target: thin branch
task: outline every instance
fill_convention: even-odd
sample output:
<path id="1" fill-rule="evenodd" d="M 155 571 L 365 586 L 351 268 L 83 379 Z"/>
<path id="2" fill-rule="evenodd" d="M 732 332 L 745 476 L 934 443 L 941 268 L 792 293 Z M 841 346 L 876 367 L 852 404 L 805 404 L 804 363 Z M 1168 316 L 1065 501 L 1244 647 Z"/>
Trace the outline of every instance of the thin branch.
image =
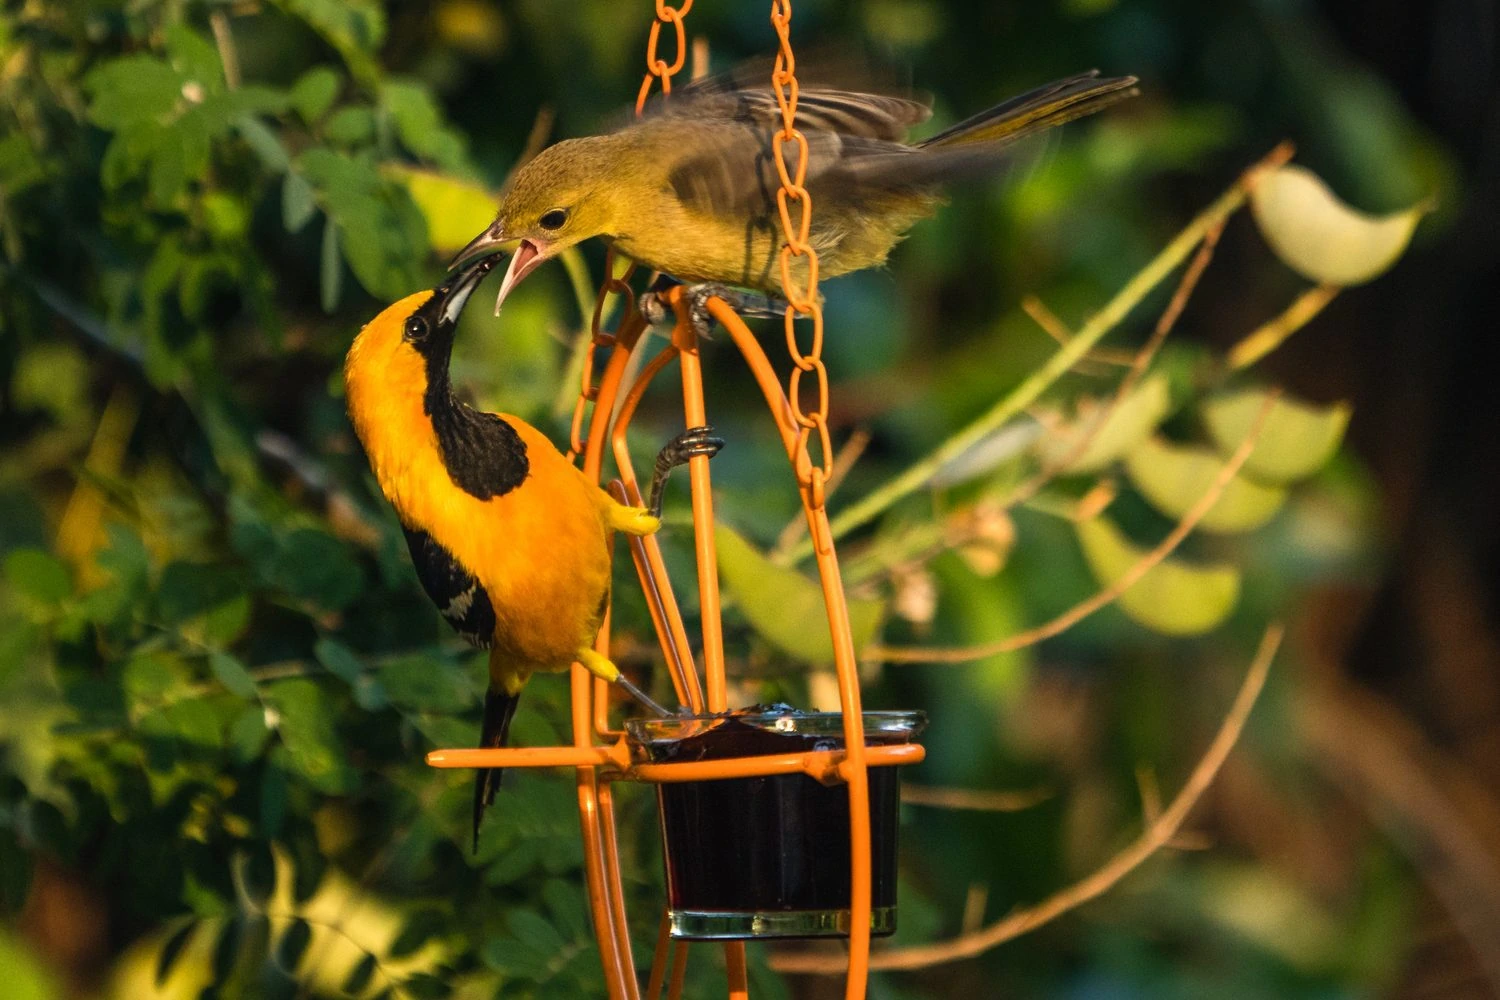
<path id="1" fill-rule="evenodd" d="M 217 8 L 210 14 L 209 19 L 220 57 L 226 84 L 229 90 L 237 90 L 241 83 L 240 70 L 237 53 L 228 16 L 222 8 Z"/>
<path id="2" fill-rule="evenodd" d="M 967 894 L 960 926 L 963 933 L 971 933 L 982 928 L 984 916 L 989 894 L 988 886 L 984 883 L 977 882 L 970 885 Z"/>
<path id="3" fill-rule="evenodd" d="M 825 496 L 831 496 L 867 448 L 872 439 L 872 434 L 867 428 L 859 427 L 854 430 L 848 440 L 836 455 L 825 489 Z M 797 543 L 806 532 L 807 525 L 805 516 L 799 514 L 792 519 L 781 532 L 770 554 L 772 561 L 784 558 L 786 553 Z"/>
<path id="4" fill-rule="evenodd" d="M 1081 458 L 1098 437 L 1112 415 L 1135 388 L 1167 337 L 1174 328 L 1186 305 L 1212 258 L 1226 222 L 1221 219 L 1204 233 L 1196 254 L 1184 273 L 1172 298 L 1160 317 L 1150 337 L 1131 359 L 1129 369 L 1118 385 L 1112 399 L 1094 414 L 1089 424 L 1064 454 L 1046 465 L 1036 474 L 1016 488 L 1006 502 L 1007 507 L 1018 505 L 1034 496 Z"/>
<path id="5" fill-rule="evenodd" d="M 1021 309 L 1046 333 L 1060 346 L 1064 346 L 1074 337 L 1074 332 L 1036 295 L 1028 294 L 1021 300 Z M 1088 352 L 1077 368 L 1082 371 L 1084 361 L 1092 363 L 1096 372 L 1115 367 L 1128 367 L 1133 363 L 1134 351 L 1114 348 L 1096 348 Z"/>
<path id="6" fill-rule="evenodd" d="M 979 790 L 953 787 L 926 786 L 903 783 L 901 787 L 901 800 L 903 804 L 953 810 L 996 812 L 1015 812 L 1030 808 L 1053 797 L 1055 793 L 1052 789 L 1043 787 L 1022 791 Z"/>
<path id="7" fill-rule="evenodd" d="M 1035 628 L 995 641 L 975 646 L 942 648 L 869 646 L 861 658 L 889 663 L 962 663 L 1018 650 L 1059 634 L 1115 600 L 1173 552 L 1213 507 L 1252 453 L 1271 410 L 1280 395 L 1279 391 L 1270 391 L 1262 404 L 1248 434 L 1220 471 L 1209 488 L 1157 547 L 1147 553 L 1112 583 L 1049 622 Z"/>
<path id="8" fill-rule="evenodd" d="M 870 970 L 913 970 L 973 957 L 1034 929 L 1103 894 L 1176 837 L 1185 820 L 1214 779 L 1236 743 L 1261 692 L 1285 630 L 1278 623 L 1268 626 L 1244 681 L 1219 730 L 1178 794 L 1138 838 L 1090 875 L 1033 906 L 1019 910 L 986 927 L 937 944 L 888 949 L 870 955 Z M 806 974 L 843 974 L 846 964 L 843 956 L 818 953 L 773 953 L 769 965 L 779 972 Z"/>
<path id="9" fill-rule="evenodd" d="M 1291 143 L 1283 143 L 1243 174 L 1236 184 L 1194 219 L 1059 351 L 992 407 L 921 460 L 835 517 L 830 527 L 835 540 L 864 525 L 925 484 L 939 470 L 997 428 L 1024 411 L 1109 332 L 1121 323 L 1131 311 L 1181 264 L 1202 241 L 1206 233 L 1238 210 L 1245 202 L 1252 187 L 1264 173 L 1289 161 L 1295 151 Z M 805 541 L 793 553 L 794 562 L 812 554 L 812 545 Z"/>
<path id="10" fill-rule="evenodd" d="M 1325 284 L 1312 288 L 1299 297 L 1281 314 L 1242 339 L 1229 352 L 1226 360 L 1229 371 L 1236 371 L 1252 365 L 1276 349 L 1295 332 L 1318 315 L 1342 291 L 1339 286 Z"/>

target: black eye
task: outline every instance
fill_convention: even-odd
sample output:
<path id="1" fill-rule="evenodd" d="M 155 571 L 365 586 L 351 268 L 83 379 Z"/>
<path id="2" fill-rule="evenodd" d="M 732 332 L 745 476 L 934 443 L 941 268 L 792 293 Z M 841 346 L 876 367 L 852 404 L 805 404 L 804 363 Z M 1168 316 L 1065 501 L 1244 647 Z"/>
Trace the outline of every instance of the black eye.
<path id="1" fill-rule="evenodd" d="M 414 316 L 406 321 L 404 332 L 405 338 L 409 340 L 419 340 L 425 337 L 428 331 L 428 325 L 425 320 L 419 317 Z"/>
<path id="2" fill-rule="evenodd" d="M 543 215 L 539 221 L 541 226 L 545 229 L 550 230 L 556 230 L 563 226 L 567 220 L 567 211 L 563 209 L 555 209 L 549 211 Z"/>

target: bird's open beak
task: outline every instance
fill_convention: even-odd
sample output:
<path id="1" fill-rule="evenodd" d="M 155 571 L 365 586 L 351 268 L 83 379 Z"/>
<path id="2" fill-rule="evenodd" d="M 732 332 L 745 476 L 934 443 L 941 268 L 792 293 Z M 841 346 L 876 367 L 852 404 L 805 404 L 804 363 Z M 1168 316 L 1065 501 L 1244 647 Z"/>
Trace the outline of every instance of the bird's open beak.
<path id="1" fill-rule="evenodd" d="M 516 248 L 502 282 L 495 304 L 495 315 L 499 315 L 501 305 L 512 289 L 517 284 L 549 256 L 544 248 L 540 247 L 531 240 L 523 239 Z"/>
<path id="2" fill-rule="evenodd" d="M 488 255 L 469 262 L 447 286 L 441 306 L 441 322 L 451 325 L 456 323 L 469 298 L 482 281 L 494 268 L 503 255 L 499 253 L 492 253 Z"/>

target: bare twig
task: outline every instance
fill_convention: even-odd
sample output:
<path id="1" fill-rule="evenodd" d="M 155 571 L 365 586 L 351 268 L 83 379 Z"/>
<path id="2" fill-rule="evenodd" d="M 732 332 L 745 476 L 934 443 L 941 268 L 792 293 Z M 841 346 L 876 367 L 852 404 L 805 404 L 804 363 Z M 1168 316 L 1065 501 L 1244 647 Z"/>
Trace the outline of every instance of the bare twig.
<path id="1" fill-rule="evenodd" d="M 1054 790 L 1044 787 L 1022 791 L 981 790 L 951 787 L 926 786 L 903 783 L 901 787 L 901 799 L 904 804 L 944 809 L 995 812 L 1012 812 L 1024 810 L 1054 797 Z"/>
<path id="2" fill-rule="evenodd" d="M 1281 314 L 1242 339 L 1229 351 L 1226 361 L 1229 370 L 1234 371 L 1250 366 L 1277 348 L 1296 331 L 1316 317 L 1342 291 L 1339 286 L 1325 284 L 1314 287 L 1300 296 Z"/>
<path id="3" fill-rule="evenodd" d="M 1131 358 L 1129 369 L 1118 385 L 1112 399 L 1094 414 L 1091 421 L 1065 453 L 1045 466 L 1035 475 L 1018 486 L 1007 500 L 1006 507 L 1018 505 L 1034 496 L 1085 454 L 1108 422 L 1110 417 L 1137 385 L 1167 337 L 1174 328 L 1202 275 L 1211 261 L 1226 221 L 1221 219 L 1206 230 L 1194 258 L 1186 269 L 1170 302 L 1159 318 L 1151 336 Z"/>
<path id="4" fill-rule="evenodd" d="M 226 85 L 230 91 L 240 88 L 241 78 L 237 53 L 228 16 L 222 7 L 213 10 L 209 17 L 211 29 L 215 39 L 222 65 Z"/>
<path id="5" fill-rule="evenodd" d="M 865 659 L 896 663 L 962 663 L 1014 651 L 1058 635 L 1086 617 L 1111 603 L 1171 554 L 1210 511 L 1253 451 L 1270 411 L 1280 396 L 1279 390 L 1267 394 L 1247 435 L 1222 468 L 1209 488 L 1163 540 L 1112 583 L 1049 622 L 1035 628 L 995 641 L 974 646 L 942 648 L 869 646 L 862 655 Z"/>
<path id="6" fill-rule="evenodd" d="M 897 948 L 871 953 L 871 970 L 913 970 L 973 957 L 1040 926 L 1104 893 L 1176 837 L 1187 817 L 1212 782 L 1235 745 L 1265 683 L 1272 662 L 1284 634 L 1281 624 L 1268 626 L 1239 691 L 1215 737 L 1177 795 L 1139 837 L 1092 874 L 1035 905 L 1017 911 L 986 927 L 937 944 Z M 845 957 L 823 953 L 772 954 L 770 966 L 780 972 L 807 974 L 843 974 Z"/>
<path id="7" fill-rule="evenodd" d="M 1046 333 L 1060 346 L 1065 346 L 1074 336 L 1073 331 L 1035 294 L 1027 294 L 1021 301 L 1021 308 Z M 1085 355 L 1078 367 L 1081 372 L 1084 361 L 1094 363 L 1096 372 L 1116 367 L 1129 367 L 1133 362 L 1135 352 L 1118 348 L 1094 348 Z"/>
<path id="8" fill-rule="evenodd" d="M 989 893 L 987 884 L 977 882 L 970 885 L 966 897 L 963 914 L 960 926 L 963 933 L 971 933 L 980 929 L 983 925 L 984 915 Z"/>

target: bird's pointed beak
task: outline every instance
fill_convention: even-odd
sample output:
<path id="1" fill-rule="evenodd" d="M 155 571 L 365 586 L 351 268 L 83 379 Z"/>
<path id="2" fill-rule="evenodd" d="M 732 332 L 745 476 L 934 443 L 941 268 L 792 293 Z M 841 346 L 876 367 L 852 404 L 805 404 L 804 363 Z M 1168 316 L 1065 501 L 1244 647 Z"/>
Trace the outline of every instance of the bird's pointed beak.
<path id="1" fill-rule="evenodd" d="M 468 263 L 444 288 L 440 293 L 443 297 L 441 305 L 440 321 L 448 326 L 456 324 L 469 298 L 482 281 L 494 268 L 503 254 L 492 253 Z"/>
<path id="2" fill-rule="evenodd" d="M 450 260 L 448 267 L 450 271 L 470 260 L 482 255 L 486 256 L 500 250 L 507 239 L 498 220 L 473 239 Z"/>
<path id="3" fill-rule="evenodd" d="M 549 256 L 545 248 L 540 247 L 534 242 L 528 239 L 522 239 L 516 249 L 502 282 L 495 304 L 495 315 L 498 316 L 503 302 L 514 287 Z"/>

